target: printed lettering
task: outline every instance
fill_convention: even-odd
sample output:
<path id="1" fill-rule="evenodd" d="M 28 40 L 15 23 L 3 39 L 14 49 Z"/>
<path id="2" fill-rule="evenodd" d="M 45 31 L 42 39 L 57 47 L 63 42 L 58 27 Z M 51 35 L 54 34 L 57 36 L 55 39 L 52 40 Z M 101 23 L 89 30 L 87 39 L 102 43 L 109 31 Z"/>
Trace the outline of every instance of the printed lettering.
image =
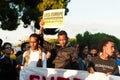
<path id="1" fill-rule="evenodd" d="M 30 75 L 29 80 L 40 80 L 40 77 L 37 75 Z"/>
<path id="2" fill-rule="evenodd" d="M 57 80 L 69 80 L 69 78 L 57 77 Z"/>
<path id="3" fill-rule="evenodd" d="M 72 79 L 75 80 L 80 80 L 82 79 L 76 78 Z"/>

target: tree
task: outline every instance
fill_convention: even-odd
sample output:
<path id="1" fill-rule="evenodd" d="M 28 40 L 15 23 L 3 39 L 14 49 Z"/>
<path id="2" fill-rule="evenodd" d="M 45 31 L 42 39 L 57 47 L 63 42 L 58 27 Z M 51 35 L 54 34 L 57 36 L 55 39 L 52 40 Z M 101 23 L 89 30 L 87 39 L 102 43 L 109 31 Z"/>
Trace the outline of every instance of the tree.
<path id="1" fill-rule="evenodd" d="M 4 30 L 15 30 L 19 24 L 18 21 L 18 14 L 17 9 L 14 4 L 10 3 L 10 1 L 8 0 L 9 1 L 5 0 L 7 1 L 3 0 L 0 0 L 0 14 L 1 28 Z"/>
<path id="2" fill-rule="evenodd" d="M 114 36 L 113 35 L 109 35 L 104 33 L 99 33 L 91 34 L 90 32 L 86 31 L 86 33 L 85 31 L 83 35 L 81 34 L 77 34 L 76 39 L 77 43 L 84 44 L 88 44 L 86 45 L 91 46 L 93 44 L 99 45 L 100 40 L 104 38 L 108 38 L 113 40 L 115 44 L 115 49 L 119 50 L 120 52 L 120 40 Z"/>
<path id="3" fill-rule="evenodd" d="M 38 24 L 40 19 L 41 19 L 44 10 L 55 9 L 65 8 L 65 14 L 66 16 L 69 11 L 69 8 L 68 10 L 67 6 L 70 1 L 71 0 L 0 0 L 0 20 L 1 24 L 0 25 L 1 29 L 6 30 L 11 30 L 9 31 L 16 30 L 18 27 L 19 24 L 20 26 L 21 20 L 24 24 L 24 26 L 22 27 L 27 28 L 30 24 L 31 26 L 31 21 L 35 22 L 34 25 L 36 29 L 39 29 L 39 24 Z M 56 29 L 53 29 L 53 34 L 57 32 L 59 31 L 57 30 L 56 32 Z M 49 31 L 48 32 L 49 34 Z"/>

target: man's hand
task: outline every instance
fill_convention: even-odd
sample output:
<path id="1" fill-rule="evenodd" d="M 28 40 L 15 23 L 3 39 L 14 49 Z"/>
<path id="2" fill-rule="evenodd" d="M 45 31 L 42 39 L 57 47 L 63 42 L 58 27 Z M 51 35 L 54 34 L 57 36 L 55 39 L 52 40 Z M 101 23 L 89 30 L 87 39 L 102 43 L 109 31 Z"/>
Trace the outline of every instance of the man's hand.
<path id="1" fill-rule="evenodd" d="M 42 56 L 40 54 L 39 59 L 43 60 L 42 59 Z"/>
<path id="2" fill-rule="evenodd" d="M 51 54 L 48 50 L 46 53 L 46 57 L 48 60 L 51 56 Z"/>
<path id="3" fill-rule="evenodd" d="M 43 34 L 43 28 L 44 24 L 45 24 L 43 19 L 41 19 L 39 23 L 40 28 L 39 33 L 39 34 Z"/>
<path id="4" fill-rule="evenodd" d="M 45 24 L 43 19 L 41 19 L 39 23 L 39 26 L 43 28 L 44 24 Z"/>
<path id="5" fill-rule="evenodd" d="M 107 74 L 106 72 L 106 76 L 110 75 L 111 73 L 112 72 L 108 72 Z"/>
<path id="6" fill-rule="evenodd" d="M 89 67 L 89 71 L 88 72 L 92 74 L 95 72 L 93 68 L 94 67 Z"/>

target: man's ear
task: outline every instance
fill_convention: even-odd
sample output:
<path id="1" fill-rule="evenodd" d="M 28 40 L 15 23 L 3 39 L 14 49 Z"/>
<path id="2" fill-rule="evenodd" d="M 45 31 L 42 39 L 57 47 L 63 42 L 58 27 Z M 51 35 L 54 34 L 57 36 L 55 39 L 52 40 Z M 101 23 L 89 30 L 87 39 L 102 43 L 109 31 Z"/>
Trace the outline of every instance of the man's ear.
<path id="1" fill-rule="evenodd" d="M 103 48 L 102 52 L 103 51 L 106 49 L 106 46 L 103 46 L 102 50 Z"/>

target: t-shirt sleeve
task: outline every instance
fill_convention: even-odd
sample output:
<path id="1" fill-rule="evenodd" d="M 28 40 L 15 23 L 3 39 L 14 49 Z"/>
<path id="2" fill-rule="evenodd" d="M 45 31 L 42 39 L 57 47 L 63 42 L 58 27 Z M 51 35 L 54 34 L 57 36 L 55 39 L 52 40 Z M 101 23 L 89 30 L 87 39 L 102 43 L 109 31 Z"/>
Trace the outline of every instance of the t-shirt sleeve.
<path id="1" fill-rule="evenodd" d="M 115 75 L 119 75 L 120 77 L 119 70 L 118 66 L 116 62 L 117 61 L 113 61 L 115 62 L 114 72 L 111 74 Z"/>

